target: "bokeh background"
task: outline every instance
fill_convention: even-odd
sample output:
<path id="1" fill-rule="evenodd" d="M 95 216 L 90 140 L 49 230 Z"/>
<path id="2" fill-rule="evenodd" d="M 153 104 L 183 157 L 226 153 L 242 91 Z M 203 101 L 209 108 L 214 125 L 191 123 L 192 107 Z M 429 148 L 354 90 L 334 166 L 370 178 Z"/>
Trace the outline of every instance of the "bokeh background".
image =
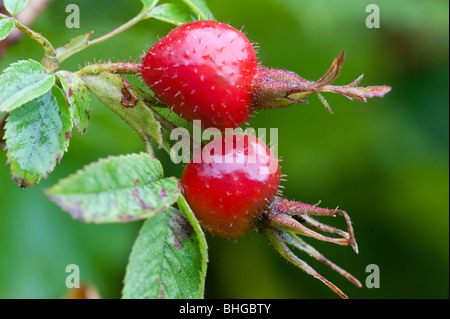
<path id="1" fill-rule="evenodd" d="M 228 22 L 239 30 L 243 25 L 249 39 L 260 44 L 259 57 L 265 66 L 289 69 L 308 79 L 319 79 L 343 48 L 348 54 L 338 84 L 346 84 L 365 72 L 364 85 L 388 84 L 394 88 L 384 99 L 375 98 L 368 103 L 352 102 L 341 96 L 325 95 L 336 113 L 331 116 L 313 95 L 308 105 L 296 105 L 281 111 L 262 111 L 252 120 L 251 127 L 279 128 L 279 155 L 283 157 L 282 170 L 287 177 L 284 194 L 289 198 L 333 208 L 338 206 L 350 213 L 360 249 L 358 256 L 349 248 L 308 240 L 325 255 L 365 282 L 367 264 L 377 264 L 380 269 L 380 289 L 356 288 L 330 269 L 305 255 L 301 257 L 353 298 L 449 298 L 449 3 L 445 0 L 424 1 L 298 0 L 207 0 L 210 8 L 218 20 Z M 135 133 L 94 98 L 90 129 L 84 136 L 74 132 L 69 151 L 48 179 L 32 188 L 21 191 L 11 179 L 8 166 L 0 165 L 0 298 L 61 298 L 65 293 L 65 269 L 68 264 L 79 264 L 82 281 L 96 285 L 104 298 L 119 298 L 127 259 L 141 223 L 113 225 L 90 225 L 74 220 L 46 198 L 42 191 L 86 164 L 103 157 L 142 151 L 142 144 Z M 206 298 L 338 298 L 323 284 L 290 265 L 275 253 L 260 234 L 255 232 L 234 242 L 207 235 L 210 259 L 206 287 Z M 95 30 L 94 37 L 102 35 L 130 19 L 140 10 L 140 1 L 115 1 L 59 0 L 51 3 L 31 26 L 57 46 L 77 35 Z M 72 70 L 94 59 L 138 57 L 146 48 L 170 30 L 170 25 L 155 21 L 145 21 L 113 39 L 75 55 L 63 63 L 62 68 Z M 24 37 L 9 48 L 0 61 L 0 71 L 17 59 L 42 58 L 41 47 Z M 380 29 L 368 29 L 365 24 L 366 6 L 372 2 L 380 6 L 381 24 Z M 81 29 L 67 29 L 65 7 L 71 3 L 79 4 L 81 14 Z M 180 176 L 183 167 L 173 165 L 164 153 L 158 153 L 167 175 Z M 6 163 L 5 153 L 0 151 L 0 163 Z"/>

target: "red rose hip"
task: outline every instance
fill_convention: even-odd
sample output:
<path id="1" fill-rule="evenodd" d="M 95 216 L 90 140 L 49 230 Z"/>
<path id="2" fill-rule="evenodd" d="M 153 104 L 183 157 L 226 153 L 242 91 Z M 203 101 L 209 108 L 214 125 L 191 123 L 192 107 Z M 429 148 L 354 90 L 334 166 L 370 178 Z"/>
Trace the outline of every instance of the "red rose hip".
<path id="1" fill-rule="evenodd" d="M 196 120 L 201 120 L 202 128 L 215 127 L 223 131 L 227 128 L 235 128 L 244 123 L 252 112 L 251 105 L 251 85 L 257 71 L 257 58 L 252 44 L 242 32 L 224 23 L 213 21 L 196 21 L 179 26 L 170 32 L 152 47 L 143 59 L 141 66 L 143 79 L 155 95 L 179 115 L 191 121 Z"/>
<path id="2" fill-rule="evenodd" d="M 231 134 L 220 138 L 216 138 L 203 147 L 203 151 L 194 157 L 193 161 L 186 166 L 183 172 L 181 181 L 185 198 L 202 226 L 211 233 L 219 237 L 234 238 L 247 234 L 256 227 L 256 221 L 277 194 L 281 174 L 278 162 L 266 144 L 252 135 L 244 134 L 235 134 L 232 142 Z"/>

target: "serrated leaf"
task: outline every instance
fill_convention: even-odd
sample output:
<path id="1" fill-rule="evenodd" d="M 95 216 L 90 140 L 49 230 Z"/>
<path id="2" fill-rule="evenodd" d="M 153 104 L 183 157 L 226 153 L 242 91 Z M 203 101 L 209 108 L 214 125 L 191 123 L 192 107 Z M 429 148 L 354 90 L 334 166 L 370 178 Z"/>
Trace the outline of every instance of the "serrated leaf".
<path id="1" fill-rule="evenodd" d="M 89 121 L 91 109 L 90 98 L 89 93 L 87 87 L 81 79 L 73 73 L 68 71 L 60 71 L 56 73 L 59 78 L 65 94 L 67 100 L 69 104 L 72 117 L 75 126 L 79 132 L 84 133 L 87 129 L 89 125 Z"/>
<path id="2" fill-rule="evenodd" d="M 85 82 L 88 87 L 97 97 L 101 102 L 127 122 L 140 136 L 146 145 L 150 143 L 150 139 L 154 139 L 160 146 L 163 143 L 161 133 L 161 128 L 159 122 L 155 120 L 153 113 L 130 89 L 130 83 L 121 77 L 106 71 L 103 71 L 96 75 L 82 75 L 81 79 Z"/>
<path id="3" fill-rule="evenodd" d="M 93 33 L 93 31 L 90 32 L 86 34 L 82 35 L 81 35 L 71 39 L 62 46 L 57 48 L 56 51 L 56 57 L 59 62 L 63 61 L 68 57 L 82 50 L 88 46 L 89 42 L 90 39 Z"/>
<path id="4" fill-rule="evenodd" d="M 8 116 L 5 128 L 5 138 L 7 149 L 7 159 L 11 166 L 11 173 L 14 180 L 22 187 L 28 187 L 38 182 L 55 168 L 56 163 L 60 161 L 64 153 L 68 147 L 71 134 L 72 122 L 68 106 L 63 94 L 57 86 L 40 97 L 25 104 L 20 108 L 13 110 Z"/>
<path id="5" fill-rule="evenodd" d="M 208 7 L 205 0 L 181 0 L 185 3 L 190 7 L 196 17 L 198 17 L 203 20 L 216 20 L 210 9 Z"/>
<path id="6" fill-rule="evenodd" d="M 5 19 L 1 19 L 0 22 L 0 41 L 6 38 L 14 28 L 15 26 L 13 21 Z"/>
<path id="7" fill-rule="evenodd" d="M 200 246 L 198 234 L 183 214 L 171 207 L 160 214 L 150 219 L 145 222 L 133 247 L 126 273 L 123 292 L 123 299 L 162 299 L 203 298 L 205 274 L 202 270 L 206 267 Z"/>
<path id="8" fill-rule="evenodd" d="M 29 1 L 30 0 L 3 0 L 3 3 L 7 11 L 13 16 L 17 15 L 20 12 L 25 8 Z"/>
<path id="9" fill-rule="evenodd" d="M 178 5 L 171 3 L 165 3 L 155 7 L 150 13 L 150 17 L 166 22 L 177 25 L 180 25 L 192 21 L 191 15 Z"/>
<path id="10" fill-rule="evenodd" d="M 0 111 L 4 111 L 9 112 L 38 97 L 49 91 L 55 83 L 55 76 L 48 70 L 39 63 L 33 60 L 24 60 L 11 64 L 0 76 Z"/>
<path id="11" fill-rule="evenodd" d="M 88 222 L 102 223 L 127 222 L 151 217 L 166 209 L 176 201 L 180 193 L 180 186 L 177 178 L 163 178 L 163 171 L 160 161 L 148 154 L 143 153 L 106 158 L 87 166 L 73 175 L 61 180 L 57 184 L 46 191 L 46 193 L 50 199 L 75 218 Z"/>

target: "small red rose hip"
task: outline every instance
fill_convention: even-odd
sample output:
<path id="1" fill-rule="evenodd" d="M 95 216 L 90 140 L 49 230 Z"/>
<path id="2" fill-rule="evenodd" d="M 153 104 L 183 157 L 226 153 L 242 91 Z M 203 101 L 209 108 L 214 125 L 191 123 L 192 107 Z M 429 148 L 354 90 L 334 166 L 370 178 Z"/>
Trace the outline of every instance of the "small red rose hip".
<path id="1" fill-rule="evenodd" d="M 170 32 L 152 47 L 144 58 L 141 64 L 141 71 L 143 79 L 155 95 L 179 115 L 191 121 L 196 120 L 201 120 L 202 128 L 215 127 L 223 131 L 227 128 L 235 128 L 244 123 L 252 113 L 250 87 L 257 71 L 257 58 L 252 44 L 242 32 L 226 24 L 215 21 L 196 21 L 179 26 Z"/>
<path id="2" fill-rule="evenodd" d="M 279 186 L 281 173 L 278 161 L 264 142 L 249 134 L 234 134 L 235 138 L 230 135 L 216 138 L 204 146 L 202 152 L 194 156 L 193 161 L 186 166 L 182 175 L 181 181 L 185 198 L 202 226 L 211 233 L 219 237 L 234 238 L 247 234 L 256 227 L 256 220 L 275 197 Z"/>

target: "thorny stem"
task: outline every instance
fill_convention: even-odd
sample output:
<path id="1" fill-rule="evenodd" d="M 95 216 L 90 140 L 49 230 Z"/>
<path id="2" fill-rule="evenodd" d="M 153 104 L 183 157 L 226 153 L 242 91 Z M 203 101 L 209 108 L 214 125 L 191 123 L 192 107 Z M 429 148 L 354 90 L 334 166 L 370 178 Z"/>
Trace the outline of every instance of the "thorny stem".
<path id="1" fill-rule="evenodd" d="M 103 63 L 99 63 L 89 64 L 74 73 L 79 76 L 84 74 L 85 75 L 92 75 L 100 73 L 102 71 L 108 71 L 112 73 L 119 74 L 136 74 L 141 72 L 140 68 L 140 64 L 135 63 L 131 62 L 120 62 L 116 63 L 110 62 Z"/>

